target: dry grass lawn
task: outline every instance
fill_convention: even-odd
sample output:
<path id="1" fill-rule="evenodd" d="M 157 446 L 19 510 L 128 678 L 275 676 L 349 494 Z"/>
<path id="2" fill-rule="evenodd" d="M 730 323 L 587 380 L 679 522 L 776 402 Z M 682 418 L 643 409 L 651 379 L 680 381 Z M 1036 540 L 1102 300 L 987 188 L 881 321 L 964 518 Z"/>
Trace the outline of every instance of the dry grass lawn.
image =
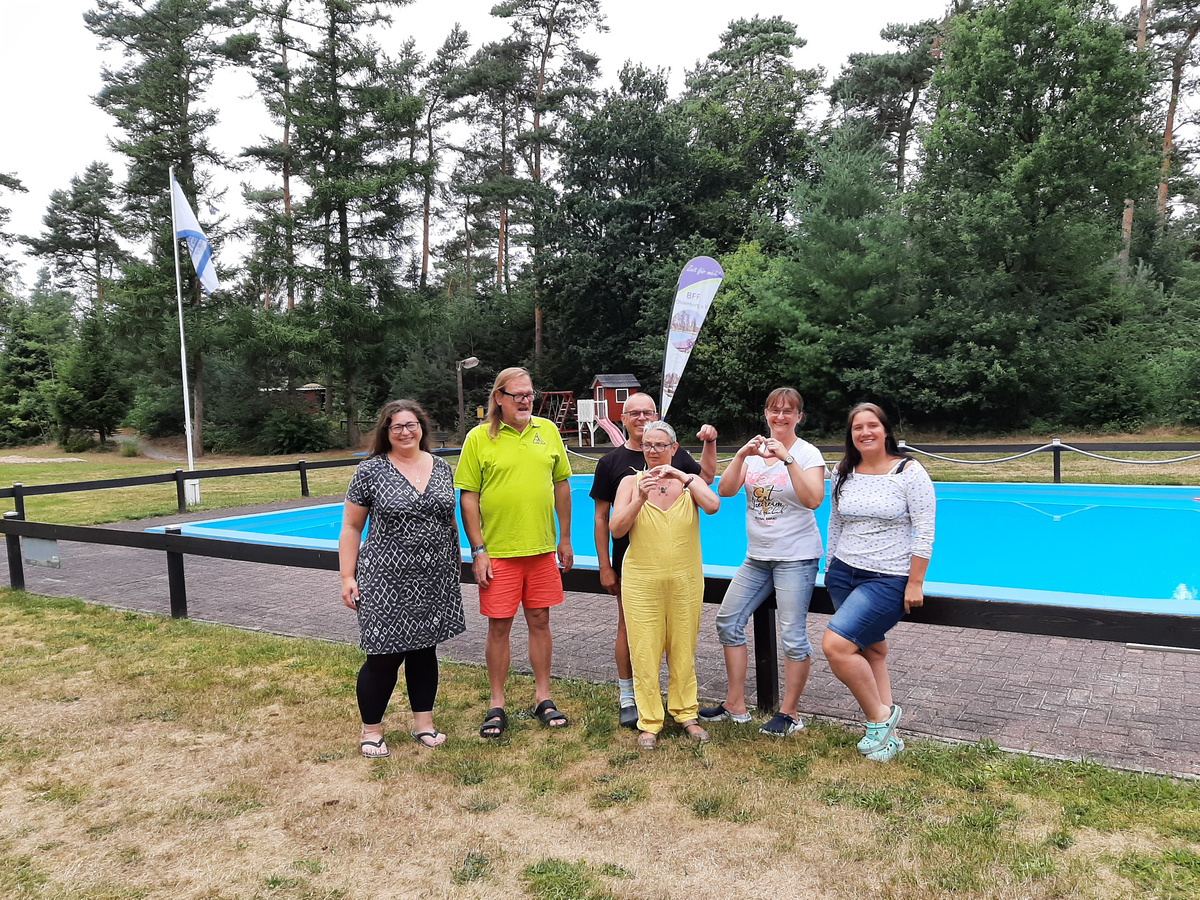
<path id="1" fill-rule="evenodd" d="M 449 745 L 429 752 L 411 740 L 402 694 L 386 722 L 391 759 L 368 762 L 357 755 L 353 680 L 361 657 L 353 648 L 128 613 L 0 590 L 0 896 L 31 898 L 548 898 L 589 900 L 779 898 L 1188 898 L 1200 895 L 1200 788 L 1194 783 L 1115 772 L 1089 762 L 1061 764 L 999 753 L 993 746 L 950 747 L 913 741 L 895 764 L 880 767 L 857 756 L 853 732 L 822 722 L 783 742 L 726 723 L 702 749 L 670 731 L 652 754 L 635 751 L 632 733 L 616 730 L 609 687 L 564 681 L 555 696 L 574 721 L 569 731 L 551 733 L 521 713 L 502 742 L 483 742 L 474 733 L 488 693 L 482 670 L 445 665 L 435 717 Z M 533 694 L 526 679 L 510 693 L 512 713 Z"/>

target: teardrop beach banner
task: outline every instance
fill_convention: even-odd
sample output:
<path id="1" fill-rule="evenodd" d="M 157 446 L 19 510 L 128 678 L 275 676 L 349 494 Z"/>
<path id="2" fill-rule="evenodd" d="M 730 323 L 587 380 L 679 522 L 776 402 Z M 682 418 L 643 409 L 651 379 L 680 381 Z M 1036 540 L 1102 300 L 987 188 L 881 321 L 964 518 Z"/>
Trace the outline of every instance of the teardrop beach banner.
<path id="1" fill-rule="evenodd" d="M 696 257 L 686 264 L 678 280 L 675 299 L 669 323 L 663 370 L 660 411 L 663 419 L 667 419 L 667 412 L 708 311 L 724 276 L 723 268 L 713 259 L 708 257 Z"/>

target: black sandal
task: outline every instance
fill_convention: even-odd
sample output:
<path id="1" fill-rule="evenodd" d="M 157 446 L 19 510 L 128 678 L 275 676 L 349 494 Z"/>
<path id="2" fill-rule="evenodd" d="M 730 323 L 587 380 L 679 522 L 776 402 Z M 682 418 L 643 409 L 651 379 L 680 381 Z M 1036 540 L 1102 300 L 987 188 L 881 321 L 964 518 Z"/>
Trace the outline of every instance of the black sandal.
<path id="1" fill-rule="evenodd" d="M 507 727 L 508 722 L 505 709 L 500 707 L 488 709 L 484 721 L 479 730 L 479 734 L 482 738 L 491 739 L 498 739 L 503 735 Z"/>
<path id="2" fill-rule="evenodd" d="M 536 718 L 546 727 L 563 728 L 568 726 L 569 722 L 565 714 L 559 711 L 552 700 L 548 699 L 541 702 L 531 711 L 531 715 Z"/>

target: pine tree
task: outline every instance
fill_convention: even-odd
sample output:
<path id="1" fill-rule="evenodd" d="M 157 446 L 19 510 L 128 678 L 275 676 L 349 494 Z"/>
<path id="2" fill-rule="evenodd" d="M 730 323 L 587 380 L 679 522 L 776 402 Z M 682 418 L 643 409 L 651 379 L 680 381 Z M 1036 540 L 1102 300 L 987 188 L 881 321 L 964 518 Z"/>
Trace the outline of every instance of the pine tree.
<path id="1" fill-rule="evenodd" d="M 317 5 L 309 21 L 320 36 L 319 43 L 303 48 L 305 63 L 296 70 L 291 108 L 295 124 L 293 150 L 297 173 L 309 193 L 296 207 L 298 268 L 312 303 L 297 310 L 321 340 L 319 358 L 342 391 L 349 443 L 356 446 L 360 438 L 358 422 L 367 381 L 375 370 L 388 341 L 403 333 L 404 322 L 412 317 L 401 282 L 403 253 L 412 239 L 406 228 L 413 215 L 412 191 L 420 165 L 409 155 L 422 102 L 407 89 L 412 71 L 412 56 L 387 61 L 367 36 L 370 29 L 388 21 L 380 8 L 401 4 L 344 0 Z"/>
<path id="2" fill-rule="evenodd" d="M 102 71 L 104 86 L 95 99 L 98 106 L 113 115 L 123 134 L 112 145 L 130 161 L 123 190 L 130 237 L 149 245 L 150 261 L 127 266 L 114 318 L 122 334 L 142 356 L 142 365 L 151 370 L 166 369 L 178 346 L 170 325 L 175 315 L 174 254 L 168 178 L 171 165 L 189 203 L 195 207 L 197 195 L 208 195 L 210 169 L 229 164 L 210 141 L 210 131 L 217 119 L 217 112 L 202 105 L 216 68 L 245 59 L 258 40 L 243 30 L 253 12 L 248 0 L 157 0 L 151 4 L 128 0 L 97 0 L 97 8 L 84 14 L 85 23 L 104 45 L 122 47 L 125 63 L 120 69 Z M 203 455 L 203 367 L 205 354 L 219 344 L 220 310 L 206 311 L 195 274 L 185 265 L 184 293 L 194 416 L 193 453 Z M 210 226 L 208 236 L 218 244 L 220 235 Z"/>
<path id="3" fill-rule="evenodd" d="M 52 191 L 46 214 L 43 218 L 44 231 L 40 237 L 25 239 L 32 253 L 50 260 L 64 287 L 73 287 L 80 283 L 87 288 L 93 303 L 99 308 L 104 304 L 104 284 L 112 280 L 118 266 L 129 258 L 117 239 L 122 222 L 116 208 L 118 189 L 112 178 L 112 170 L 106 163 L 92 162 L 81 176 L 72 177 L 69 189 Z"/>
<path id="4" fill-rule="evenodd" d="M 79 341 L 63 368 L 55 398 L 55 411 L 62 443 L 69 443 L 77 432 L 96 432 L 102 445 L 115 432 L 127 409 L 131 392 L 128 383 L 119 372 L 103 316 L 98 311 L 90 311 L 80 324 Z"/>

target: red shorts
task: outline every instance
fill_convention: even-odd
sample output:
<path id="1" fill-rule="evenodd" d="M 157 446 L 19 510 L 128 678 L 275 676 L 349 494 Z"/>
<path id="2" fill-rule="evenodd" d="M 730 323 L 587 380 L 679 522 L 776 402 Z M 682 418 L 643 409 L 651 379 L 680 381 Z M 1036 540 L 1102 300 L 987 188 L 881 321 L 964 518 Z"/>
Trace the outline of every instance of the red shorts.
<path id="1" fill-rule="evenodd" d="M 483 616 L 490 618 L 507 619 L 515 616 L 519 606 L 523 603 L 526 609 L 546 608 L 562 604 L 564 597 L 561 576 L 558 569 L 555 551 L 533 556 L 491 559 L 493 576 L 488 587 L 479 589 L 480 611 Z"/>

